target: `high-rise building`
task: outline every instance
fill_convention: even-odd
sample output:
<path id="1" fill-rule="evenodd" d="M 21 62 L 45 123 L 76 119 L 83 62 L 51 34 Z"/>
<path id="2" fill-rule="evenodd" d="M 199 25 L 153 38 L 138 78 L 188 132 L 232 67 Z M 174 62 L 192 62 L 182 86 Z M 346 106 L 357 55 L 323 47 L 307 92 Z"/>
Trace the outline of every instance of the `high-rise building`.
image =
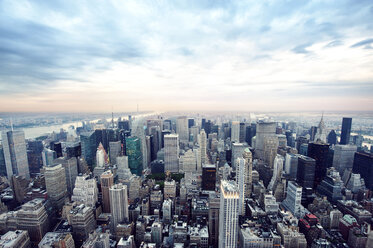
<path id="1" fill-rule="evenodd" d="M 74 192 L 73 191 L 75 184 L 76 177 L 78 176 L 78 162 L 76 157 L 72 157 L 68 159 L 64 157 L 59 157 L 61 158 L 58 158 L 53 161 L 53 165 L 61 164 L 65 170 L 67 190 L 70 195 Z"/>
<path id="2" fill-rule="evenodd" d="M 43 238 L 41 242 L 39 243 L 38 248 L 74 248 L 75 244 L 72 236 L 70 232 L 48 232 Z"/>
<path id="3" fill-rule="evenodd" d="M 218 246 L 219 234 L 219 213 L 220 203 L 220 199 L 215 197 L 209 197 L 209 210 L 208 218 L 209 242 L 213 247 L 217 247 Z"/>
<path id="4" fill-rule="evenodd" d="M 177 134 L 168 134 L 170 135 L 165 135 L 164 139 L 165 145 L 165 169 L 166 171 L 175 172 L 179 172 L 179 135 Z"/>
<path id="5" fill-rule="evenodd" d="M 231 142 L 238 142 L 236 143 L 240 142 L 240 122 L 238 121 L 232 121 L 231 130 Z"/>
<path id="6" fill-rule="evenodd" d="M 245 196 L 246 198 L 250 197 L 250 196 L 252 192 L 252 166 L 253 168 L 252 159 L 252 154 L 249 148 L 245 148 L 244 152 L 243 153 L 243 157 L 245 160 L 247 171 L 246 175 L 247 175 L 245 191 Z"/>
<path id="7" fill-rule="evenodd" d="M 126 220 L 128 220 L 128 203 L 127 186 L 122 184 L 114 184 L 109 190 L 110 197 L 111 219 L 113 225 L 115 228 L 117 224 L 122 222 Z"/>
<path id="8" fill-rule="evenodd" d="M 80 135 L 81 147 L 81 154 L 87 163 L 89 168 L 92 170 L 93 170 L 93 166 L 94 164 L 97 147 L 96 144 L 96 135 L 94 131 L 90 132 L 83 133 Z"/>
<path id="9" fill-rule="evenodd" d="M 200 132 L 198 140 L 198 143 L 200 147 L 200 157 L 201 165 L 207 163 L 208 163 L 207 158 L 207 143 L 206 145 L 207 139 L 206 134 L 204 129 L 203 128 Z M 198 162 L 197 163 L 198 165 Z"/>
<path id="10" fill-rule="evenodd" d="M 358 174 L 360 174 L 363 179 L 364 179 L 366 187 L 371 190 L 373 190 L 373 153 L 356 152 L 354 158 L 353 169 L 353 173 Z"/>
<path id="11" fill-rule="evenodd" d="M 345 145 L 349 144 L 350 140 L 350 135 L 352 123 L 352 118 L 343 117 L 342 123 L 342 127 L 341 134 L 340 144 Z"/>
<path id="12" fill-rule="evenodd" d="M 128 157 L 126 156 L 121 156 L 116 158 L 117 162 L 117 171 L 118 179 L 128 179 L 132 174 L 129 168 L 128 161 Z"/>
<path id="13" fill-rule="evenodd" d="M 344 187 L 343 183 L 340 176 L 338 172 L 335 168 L 332 167 L 328 169 L 327 175 L 318 186 L 317 188 L 317 192 L 322 195 L 327 196 L 328 200 L 331 202 L 335 203 L 339 200 L 342 200 L 342 190 Z"/>
<path id="14" fill-rule="evenodd" d="M 42 199 L 36 198 L 22 205 L 22 208 L 16 212 L 17 228 L 23 230 L 27 230 L 30 237 L 31 242 L 37 245 L 42 239 L 45 234 L 48 230 L 49 226 L 48 216 L 45 208 Z"/>
<path id="15" fill-rule="evenodd" d="M 287 153 L 285 157 L 285 164 L 284 169 L 285 167 L 285 172 L 291 179 L 295 180 L 297 176 L 298 159 L 298 155 L 297 154 L 293 154 Z"/>
<path id="16" fill-rule="evenodd" d="M 29 166 L 29 169 L 31 174 L 35 174 L 40 173 L 40 167 L 41 169 L 43 165 L 42 152 L 44 147 L 42 141 L 40 140 L 29 140 L 27 143 L 27 154 Z M 1 150 L 0 152 L 0 160 L 1 160 Z M 0 161 L 0 165 L 1 165 L 1 161 Z M 5 163 L 5 158 L 4 161 Z"/>
<path id="17" fill-rule="evenodd" d="M 172 201 L 171 199 L 167 199 L 163 201 L 162 209 L 163 215 L 163 222 L 167 224 L 169 224 L 171 222 L 172 218 Z"/>
<path id="18" fill-rule="evenodd" d="M 258 122 L 256 126 L 256 134 L 255 145 L 256 153 L 258 153 L 259 158 L 264 159 L 265 146 L 265 142 L 268 137 L 276 137 L 276 123 L 274 122 Z"/>
<path id="19" fill-rule="evenodd" d="M 334 149 L 333 162 L 333 166 L 342 176 L 345 170 L 346 169 L 351 169 L 353 165 L 354 157 L 355 152 L 357 151 L 357 147 L 353 145 L 342 145 L 338 144 L 340 145 L 335 145 Z"/>
<path id="20" fill-rule="evenodd" d="M 73 207 L 68 214 L 68 221 L 71 226 L 72 226 L 72 231 L 74 239 L 76 243 L 76 247 L 80 247 L 83 242 L 88 238 L 90 233 L 94 231 L 96 227 L 96 222 L 93 210 L 91 207 L 86 206 L 82 204 Z"/>
<path id="21" fill-rule="evenodd" d="M 202 190 L 206 190 L 215 191 L 216 185 L 216 166 L 214 165 L 203 165 L 202 170 Z"/>
<path id="22" fill-rule="evenodd" d="M 192 118 L 188 118 L 188 128 L 190 128 L 194 126 L 195 124 L 195 120 Z"/>
<path id="23" fill-rule="evenodd" d="M 25 140 L 25 136 L 23 131 L 2 131 L 2 142 L 8 179 L 10 180 L 13 174 L 26 177 L 26 178 L 30 178 L 29 167 L 28 163 L 26 145 Z"/>
<path id="24" fill-rule="evenodd" d="M 327 138 L 327 143 L 329 143 L 331 145 L 336 145 L 337 143 L 337 136 L 335 130 L 331 130 L 328 135 Z"/>
<path id="25" fill-rule="evenodd" d="M 240 123 L 239 136 L 239 142 L 242 143 L 246 142 L 246 123 L 242 122 Z"/>
<path id="26" fill-rule="evenodd" d="M 235 160 L 236 168 L 236 183 L 238 188 L 239 196 L 239 205 L 238 209 L 239 215 L 245 215 L 245 197 L 247 174 L 247 163 L 246 165 L 245 161 L 246 160 L 241 157 L 243 156 L 239 157 Z"/>
<path id="27" fill-rule="evenodd" d="M 276 157 L 279 144 L 279 141 L 277 136 L 267 136 L 269 137 L 265 137 L 264 144 L 264 152 L 263 157 L 264 161 L 268 164 L 270 168 L 273 168 L 274 162 L 275 157 Z"/>
<path id="28" fill-rule="evenodd" d="M 143 159 L 141 149 L 141 143 L 139 138 L 134 136 L 126 138 L 126 154 L 128 157 L 128 164 L 131 171 L 131 173 L 141 176 L 142 175 L 143 165 Z"/>
<path id="29" fill-rule="evenodd" d="M 25 230 L 16 230 L 14 231 L 9 231 L 0 237 L 0 247 L 5 248 L 11 248 L 15 247 L 20 248 L 29 248 L 31 247 L 30 238 L 28 232 Z"/>
<path id="30" fill-rule="evenodd" d="M 298 184 L 306 188 L 313 188 L 314 184 L 315 172 L 316 161 L 312 158 L 306 156 L 300 155 L 298 159 L 297 180 Z"/>
<path id="31" fill-rule="evenodd" d="M 325 124 L 323 120 L 323 114 L 322 116 L 317 129 L 314 141 L 320 141 L 324 143 L 326 143 L 326 129 Z"/>
<path id="32" fill-rule="evenodd" d="M 0 175 L 3 176 L 7 176 L 6 166 L 4 154 L 4 150 L 2 145 L 0 143 Z M 40 167 L 40 163 L 39 161 L 39 165 Z M 39 166 L 39 170 L 40 172 L 40 168 Z M 41 159 L 41 156 L 40 157 Z M 41 164 L 42 166 L 42 163 Z"/>
<path id="33" fill-rule="evenodd" d="M 100 141 L 98 148 L 97 146 L 96 157 L 96 167 L 97 167 L 101 168 L 106 166 L 108 163 L 108 157 L 103 145 L 102 144 Z"/>
<path id="34" fill-rule="evenodd" d="M 221 190 L 220 197 L 219 225 L 219 248 L 223 248 L 227 247 L 229 248 L 233 248 L 237 247 L 238 243 L 238 227 L 239 205 L 239 192 L 235 182 L 231 181 L 227 181 L 223 180 L 221 183 L 220 190 Z"/>
<path id="35" fill-rule="evenodd" d="M 186 116 L 180 116 L 182 117 L 178 117 L 176 121 L 176 132 L 179 136 L 179 139 L 180 143 L 187 144 L 189 141 L 189 133 L 188 124 L 188 120 Z"/>
<path id="36" fill-rule="evenodd" d="M 115 141 L 113 142 L 109 142 L 109 152 L 110 164 L 113 165 L 117 164 L 116 158 L 120 156 L 122 150 L 122 146 L 120 141 Z"/>
<path id="37" fill-rule="evenodd" d="M 44 167 L 44 172 L 46 188 L 48 195 L 49 198 L 54 206 L 58 209 L 62 208 L 64 204 L 67 194 L 66 175 L 65 170 L 61 164 L 57 164 L 59 165 Z"/>
<path id="38" fill-rule="evenodd" d="M 295 182 L 291 181 L 288 182 L 288 183 L 286 199 L 281 204 L 295 216 L 298 218 L 301 218 L 302 210 L 301 200 L 302 198 L 302 187 Z"/>
<path id="39" fill-rule="evenodd" d="M 50 166 L 54 163 L 53 162 L 57 157 L 57 155 L 55 151 L 45 148 L 44 150 L 43 148 L 42 154 L 43 166 Z"/>
<path id="40" fill-rule="evenodd" d="M 233 169 L 234 168 L 236 168 L 236 166 L 235 162 L 237 158 L 242 157 L 243 154 L 246 148 L 247 150 L 248 146 L 248 145 L 241 143 L 233 143 L 232 146 L 232 161 L 231 161 Z"/>
<path id="41" fill-rule="evenodd" d="M 113 186 L 114 182 L 114 177 L 111 171 L 109 171 L 111 170 L 107 171 L 102 174 L 100 179 L 101 183 L 102 200 L 103 208 L 102 206 L 102 211 L 105 213 L 110 213 L 110 200 L 109 189 Z"/>
<path id="42" fill-rule="evenodd" d="M 196 172 L 197 170 L 197 161 L 195 152 L 191 149 L 187 150 L 184 155 L 180 156 L 179 167 L 180 170 L 183 170 L 183 172 Z"/>
<path id="43" fill-rule="evenodd" d="M 95 178 L 91 178 L 89 175 L 85 174 L 86 175 L 78 176 L 76 178 L 75 186 L 71 200 L 78 203 L 79 204 L 83 204 L 89 207 L 95 207 L 95 206 L 98 201 L 98 191 L 97 184 Z"/>
<path id="44" fill-rule="evenodd" d="M 308 156 L 312 158 L 316 161 L 315 168 L 314 189 L 318 185 L 319 185 L 326 175 L 328 166 L 329 146 L 328 144 L 320 142 L 313 142 L 308 144 L 308 153 L 307 151 Z"/>

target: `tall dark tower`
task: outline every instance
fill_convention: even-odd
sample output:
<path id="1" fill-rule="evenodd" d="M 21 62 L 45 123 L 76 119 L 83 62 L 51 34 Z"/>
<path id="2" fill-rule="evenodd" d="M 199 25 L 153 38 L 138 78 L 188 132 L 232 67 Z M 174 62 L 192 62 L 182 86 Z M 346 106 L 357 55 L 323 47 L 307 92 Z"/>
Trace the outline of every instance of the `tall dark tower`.
<path id="1" fill-rule="evenodd" d="M 353 170 L 352 171 L 353 173 L 360 174 L 363 179 L 364 179 L 366 187 L 371 190 L 373 190 L 373 154 L 371 153 L 360 152 L 356 152 L 354 156 Z"/>
<path id="2" fill-rule="evenodd" d="M 315 168 L 315 173 L 314 188 L 319 185 L 326 175 L 327 173 L 328 164 L 329 148 L 329 144 L 320 142 L 313 142 L 308 144 L 308 150 L 307 155 L 312 158 L 316 161 Z"/>
<path id="3" fill-rule="evenodd" d="M 327 140 L 330 145 L 335 145 L 337 142 L 337 136 L 334 130 L 331 130 L 327 137 Z"/>
<path id="4" fill-rule="evenodd" d="M 343 117 L 342 124 L 342 128 L 340 144 L 345 144 L 343 145 L 349 144 L 352 121 L 352 118 Z"/>

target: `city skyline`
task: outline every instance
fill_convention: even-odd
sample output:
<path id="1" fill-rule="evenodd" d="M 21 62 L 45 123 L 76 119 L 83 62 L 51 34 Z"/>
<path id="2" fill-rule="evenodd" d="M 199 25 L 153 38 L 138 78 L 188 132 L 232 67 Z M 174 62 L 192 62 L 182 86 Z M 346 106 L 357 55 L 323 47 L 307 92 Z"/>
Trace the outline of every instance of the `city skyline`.
<path id="1" fill-rule="evenodd" d="M 57 1 L 50 2 L 2 1 L 0 7 L 0 112 L 81 112 L 136 111 L 138 105 L 140 110 L 167 111 L 316 111 L 373 111 L 373 99 L 373 4 L 369 1 L 331 1 L 322 4 L 317 1 L 236 2 L 214 1 L 178 1 L 174 2 L 128 1 L 93 2 Z"/>

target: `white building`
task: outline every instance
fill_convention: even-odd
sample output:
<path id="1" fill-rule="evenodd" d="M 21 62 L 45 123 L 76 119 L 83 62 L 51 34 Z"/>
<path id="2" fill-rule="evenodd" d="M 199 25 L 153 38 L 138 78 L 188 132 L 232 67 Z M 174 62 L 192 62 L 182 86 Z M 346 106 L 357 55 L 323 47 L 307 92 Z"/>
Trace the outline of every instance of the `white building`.
<path id="1" fill-rule="evenodd" d="M 72 200 L 73 201 L 80 203 L 78 204 L 83 204 L 89 207 L 95 207 L 96 204 L 98 200 L 98 192 L 97 183 L 95 179 L 90 177 L 89 175 L 85 174 L 85 175 L 77 177 L 75 183 L 75 187 L 73 191 Z"/>
<path id="2" fill-rule="evenodd" d="M 281 175 L 283 170 L 284 164 L 284 157 L 278 154 L 277 154 L 275 158 L 274 163 L 273 175 L 270 182 L 268 186 L 268 189 L 272 191 L 275 191 L 277 184 L 281 179 Z"/>
<path id="3" fill-rule="evenodd" d="M 190 150 L 186 151 L 184 155 L 180 157 L 180 164 L 179 169 L 183 171 L 184 172 L 196 172 L 197 170 L 197 161 L 195 153 L 193 150 L 189 149 Z"/>
<path id="4" fill-rule="evenodd" d="M 171 223 L 172 217 L 172 203 L 171 199 L 168 199 L 164 200 L 162 208 L 163 215 L 163 219 L 164 223 Z"/>
<path id="5" fill-rule="evenodd" d="M 238 157 L 235 161 L 236 165 L 236 182 L 239 192 L 239 215 L 245 215 L 245 194 L 246 190 L 247 170 L 247 165 L 242 157 Z"/>
<path id="6" fill-rule="evenodd" d="M 188 120 L 186 116 L 180 116 L 182 117 L 178 117 L 176 121 L 176 133 L 179 134 L 179 138 L 181 143 L 186 144 L 189 142 L 189 135 Z"/>
<path id="7" fill-rule="evenodd" d="M 43 166 L 45 179 L 46 189 L 49 197 L 54 206 L 55 206 L 61 209 L 64 204 L 65 198 L 67 196 L 67 192 L 66 177 L 65 170 L 62 166 L 61 164 L 50 167 L 44 167 Z"/>
<path id="8" fill-rule="evenodd" d="M 221 193 L 220 200 L 219 223 L 219 248 L 225 248 L 223 247 L 232 248 L 237 247 L 238 241 L 238 220 L 239 212 L 238 214 L 239 206 L 239 194 L 238 189 L 235 183 L 231 181 L 227 181 L 223 180 L 220 187 Z"/>
<path id="9" fill-rule="evenodd" d="M 175 172 L 179 172 L 179 135 L 177 134 L 169 134 L 164 136 L 164 141 L 165 159 L 165 171 Z"/>
<path id="10" fill-rule="evenodd" d="M 207 143 L 206 145 L 207 139 L 206 134 L 204 129 L 202 129 L 198 137 L 198 141 L 200 148 L 200 157 L 201 165 L 207 163 L 206 159 L 207 153 Z"/>
<path id="11" fill-rule="evenodd" d="M 286 199 L 281 204 L 295 216 L 298 218 L 302 217 L 303 208 L 301 204 L 302 192 L 302 187 L 300 186 L 296 183 L 292 181 L 289 181 L 288 183 Z"/>
<path id="12" fill-rule="evenodd" d="M 111 220 L 114 227 L 119 223 L 125 221 L 123 220 L 128 220 L 129 215 L 128 214 L 128 201 L 127 190 L 127 186 L 122 184 L 115 184 L 109 189 L 110 201 Z"/>
<path id="13" fill-rule="evenodd" d="M 132 174 L 128 166 L 128 156 L 120 156 L 116 158 L 117 164 L 117 171 L 118 179 L 129 179 L 132 175 Z"/>
<path id="14" fill-rule="evenodd" d="M 231 130 L 231 141 L 233 142 L 237 142 L 237 143 L 239 142 L 240 130 L 240 122 L 238 121 L 232 121 Z"/>
<path id="15" fill-rule="evenodd" d="M 248 149 L 248 145 L 241 143 L 233 143 L 232 146 L 232 167 L 235 168 L 236 168 L 235 162 L 238 157 L 242 157 L 244 152 L 247 147 Z"/>

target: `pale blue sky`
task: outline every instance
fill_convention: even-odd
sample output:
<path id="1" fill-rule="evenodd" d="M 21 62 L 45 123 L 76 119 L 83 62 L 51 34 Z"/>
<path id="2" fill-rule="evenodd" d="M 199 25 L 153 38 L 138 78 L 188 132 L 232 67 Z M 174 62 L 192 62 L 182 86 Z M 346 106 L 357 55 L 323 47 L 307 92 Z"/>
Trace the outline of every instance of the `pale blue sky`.
<path id="1" fill-rule="evenodd" d="M 142 110 L 227 110 L 250 111 L 303 110 L 373 110 L 373 1 L 298 1 L 107 1 L 11 1 L 1 0 L 0 5 L 0 111 L 111 111 L 112 105 L 116 111 L 135 111 L 137 102 Z"/>

